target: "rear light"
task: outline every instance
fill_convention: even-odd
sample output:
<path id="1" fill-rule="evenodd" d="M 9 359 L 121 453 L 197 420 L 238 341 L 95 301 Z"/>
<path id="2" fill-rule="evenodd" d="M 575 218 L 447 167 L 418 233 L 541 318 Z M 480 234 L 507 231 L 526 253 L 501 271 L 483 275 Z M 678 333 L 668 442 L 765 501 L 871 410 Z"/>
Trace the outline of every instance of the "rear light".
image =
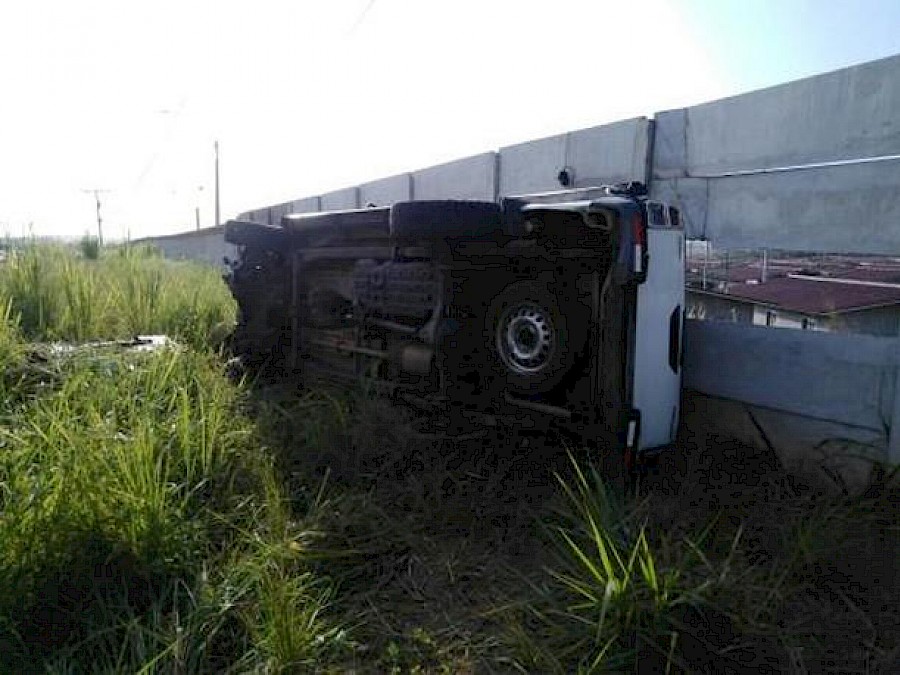
<path id="1" fill-rule="evenodd" d="M 634 274 L 641 274 L 643 271 L 643 259 L 646 248 L 646 227 L 641 213 L 637 211 L 632 218 L 632 236 L 634 249 L 633 270 Z"/>

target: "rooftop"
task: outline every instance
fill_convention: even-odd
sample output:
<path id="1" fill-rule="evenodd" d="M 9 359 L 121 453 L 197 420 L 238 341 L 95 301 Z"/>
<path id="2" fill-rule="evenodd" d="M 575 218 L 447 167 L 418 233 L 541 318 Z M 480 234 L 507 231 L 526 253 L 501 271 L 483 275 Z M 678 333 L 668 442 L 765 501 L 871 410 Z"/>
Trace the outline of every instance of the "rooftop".
<path id="1" fill-rule="evenodd" d="M 900 288 L 876 287 L 860 284 L 851 284 L 790 277 L 781 277 L 759 284 L 734 284 L 729 287 L 728 296 L 804 314 L 814 314 L 823 315 L 856 311 L 872 308 L 900 304 Z"/>
<path id="2" fill-rule="evenodd" d="M 707 268 L 707 288 L 698 288 L 703 277 L 702 268 L 696 259 L 689 262 L 689 290 L 810 315 L 823 315 L 856 311 L 900 304 L 900 263 L 896 259 L 846 256 L 833 256 L 827 259 L 803 256 L 775 257 L 765 262 L 766 282 L 762 282 L 763 264 L 761 257 L 757 260 L 743 260 L 725 267 L 719 259 L 714 266 Z"/>

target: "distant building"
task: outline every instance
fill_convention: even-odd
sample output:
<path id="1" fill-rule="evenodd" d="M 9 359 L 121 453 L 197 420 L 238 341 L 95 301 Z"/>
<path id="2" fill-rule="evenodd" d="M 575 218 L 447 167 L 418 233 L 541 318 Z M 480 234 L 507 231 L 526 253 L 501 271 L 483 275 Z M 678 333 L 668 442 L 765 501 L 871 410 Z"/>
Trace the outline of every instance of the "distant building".
<path id="1" fill-rule="evenodd" d="M 794 256 L 750 261 L 737 257 L 737 264 L 719 255 L 711 265 L 708 259 L 688 261 L 688 317 L 788 328 L 891 336 L 900 334 L 900 263 L 894 259 L 844 256 L 812 257 Z"/>

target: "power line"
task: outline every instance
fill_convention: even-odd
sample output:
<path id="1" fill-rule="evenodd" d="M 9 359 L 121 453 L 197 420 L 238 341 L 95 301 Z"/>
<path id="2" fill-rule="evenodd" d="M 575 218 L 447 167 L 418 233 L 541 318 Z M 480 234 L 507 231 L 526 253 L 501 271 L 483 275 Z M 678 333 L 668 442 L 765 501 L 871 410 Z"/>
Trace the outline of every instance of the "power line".
<path id="1" fill-rule="evenodd" d="M 166 129 L 164 137 L 157 145 L 153 153 L 141 171 L 132 189 L 137 190 L 142 184 L 154 167 L 163 149 L 169 142 L 172 138 L 174 134 L 188 100 L 186 96 L 180 100 L 176 109 L 160 109 L 155 111 L 156 114 L 165 115 L 172 115 L 171 120 Z"/>
<path id="2" fill-rule="evenodd" d="M 347 35 L 353 34 L 362 24 L 365 20 L 369 13 L 375 3 L 375 0 L 370 0 L 361 12 L 356 20 L 348 31 Z"/>

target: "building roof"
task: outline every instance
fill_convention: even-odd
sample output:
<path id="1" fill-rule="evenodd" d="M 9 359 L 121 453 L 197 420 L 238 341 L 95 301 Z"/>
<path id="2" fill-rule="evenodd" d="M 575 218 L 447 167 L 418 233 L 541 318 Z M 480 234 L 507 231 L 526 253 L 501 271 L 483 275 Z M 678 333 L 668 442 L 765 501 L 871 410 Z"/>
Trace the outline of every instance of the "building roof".
<path id="1" fill-rule="evenodd" d="M 809 315 L 823 315 L 844 313 L 900 304 L 900 287 L 884 287 L 861 284 L 843 283 L 836 279 L 821 281 L 808 278 L 780 277 L 759 284 L 733 283 L 729 284 L 727 293 L 698 291 L 738 301 L 742 301 Z"/>

